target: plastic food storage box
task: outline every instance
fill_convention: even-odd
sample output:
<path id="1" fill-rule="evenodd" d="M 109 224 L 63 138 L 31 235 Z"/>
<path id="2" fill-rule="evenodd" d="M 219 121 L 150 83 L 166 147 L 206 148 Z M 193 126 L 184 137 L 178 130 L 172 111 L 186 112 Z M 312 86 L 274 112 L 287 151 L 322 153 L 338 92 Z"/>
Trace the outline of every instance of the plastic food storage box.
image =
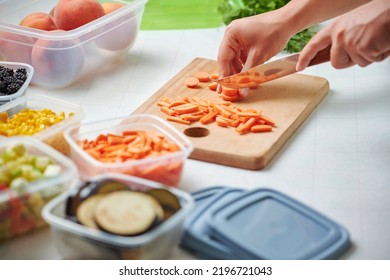
<path id="1" fill-rule="evenodd" d="M 24 234 L 43 227 L 47 225 L 41 215 L 41 210 L 45 204 L 53 198 L 66 190 L 72 185 L 72 181 L 77 177 L 77 169 L 73 162 L 49 146 L 32 137 L 11 137 L 13 138 L 1 139 L 0 144 L 0 155 L 9 147 L 19 144 L 24 144 L 28 153 L 32 155 L 47 156 L 51 158 L 56 164 L 61 166 L 60 174 L 51 178 L 46 178 L 33 181 L 23 190 L 17 190 L 6 188 L 0 189 L 0 241 L 6 240 L 16 236 Z M 6 163 L 1 163 L 2 159 L 1 157 L 0 162 L 0 168 Z"/>
<path id="2" fill-rule="evenodd" d="M 193 205 L 193 200 L 191 195 L 176 188 L 168 188 L 179 200 L 181 205 L 181 209 L 159 225 L 148 232 L 135 236 L 124 236 L 116 235 L 95 229 L 86 227 L 82 225 L 67 219 L 65 213 L 66 201 L 70 193 L 67 192 L 56 198 L 46 205 L 42 212 L 44 219 L 50 224 L 54 241 L 57 248 L 63 258 L 68 259 L 166 259 L 175 247 L 180 239 L 183 227 L 184 221 Z M 108 179 L 114 179 L 128 184 L 131 190 L 146 191 L 155 188 L 165 188 L 161 184 L 148 180 L 122 174 L 112 173 L 108 173 L 94 177 L 90 180 L 97 181 Z"/>
<path id="3" fill-rule="evenodd" d="M 35 74 L 32 80 L 33 84 L 47 88 L 61 88 L 69 85 L 101 66 L 117 60 L 118 56 L 125 54 L 133 45 L 138 34 L 146 0 L 110 1 L 125 4 L 125 6 L 76 29 L 65 31 L 43 31 L 18 25 L 22 19 L 29 14 L 35 12 L 50 13 L 51 9 L 57 4 L 58 0 L 13 0 L 11 1 L 0 1 L 0 60 L 20 62 L 31 64 L 35 70 Z M 108 1 L 98 0 L 102 3 Z"/>
<path id="4" fill-rule="evenodd" d="M 64 138 L 63 131 L 68 127 L 79 124 L 84 117 L 84 112 L 80 106 L 47 96 L 43 95 L 35 94 L 33 95 L 25 95 L 12 101 L 7 103 L 0 107 L 0 116 L 3 112 L 7 112 L 10 118 L 14 115 L 26 108 L 40 110 L 45 109 L 49 109 L 53 111 L 57 114 L 64 112 L 66 117 L 65 119 L 33 135 L 35 137 L 59 151 L 65 155 L 70 155 L 70 147 Z M 5 137 L 0 134 L 0 141 Z M 73 115 L 69 116 L 72 112 Z"/>
<path id="5" fill-rule="evenodd" d="M 23 63 L 12 62 L 0 61 L 0 66 L 3 66 L 10 69 L 14 70 L 14 71 L 20 68 L 22 69 L 26 69 L 27 74 L 27 78 L 21 88 L 16 92 L 12 94 L 8 95 L 3 95 L 0 89 L 0 105 L 15 99 L 25 94 L 26 91 L 30 83 L 33 76 L 34 70 L 34 69 L 31 65 Z"/>
<path id="6" fill-rule="evenodd" d="M 185 161 L 193 150 L 192 143 L 181 133 L 172 126 L 162 119 L 156 116 L 144 114 L 134 115 L 93 122 L 71 127 L 65 130 L 64 135 L 67 142 L 69 143 L 71 151 L 71 157 L 79 168 L 81 178 L 84 179 L 106 172 L 122 173 L 155 181 L 171 186 L 177 186 L 180 181 Z M 107 134 L 109 133 L 119 135 L 126 130 L 147 131 L 154 131 L 163 135 L 169 140 L 179 146 L 180 150 L 160 156 L 127 161 L 116 163 L 106 163 L 93 158 L 78 145 L 78 141 L 89 140 L 95 139 L 101 134 Z"/>

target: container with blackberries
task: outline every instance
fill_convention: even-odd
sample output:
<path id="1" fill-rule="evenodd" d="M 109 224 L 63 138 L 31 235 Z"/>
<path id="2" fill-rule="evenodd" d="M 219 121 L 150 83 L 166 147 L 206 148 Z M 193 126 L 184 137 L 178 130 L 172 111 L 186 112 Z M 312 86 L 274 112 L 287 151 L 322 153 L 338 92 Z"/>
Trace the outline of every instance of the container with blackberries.
<path id="1" fill-rule="evenodd" d="M 0 61 L 0 105 L 7 102 L 17 98 L 24 94 L 31 80 L 34 70 L 32 66 L 23 63 L 9 62 Z"/>

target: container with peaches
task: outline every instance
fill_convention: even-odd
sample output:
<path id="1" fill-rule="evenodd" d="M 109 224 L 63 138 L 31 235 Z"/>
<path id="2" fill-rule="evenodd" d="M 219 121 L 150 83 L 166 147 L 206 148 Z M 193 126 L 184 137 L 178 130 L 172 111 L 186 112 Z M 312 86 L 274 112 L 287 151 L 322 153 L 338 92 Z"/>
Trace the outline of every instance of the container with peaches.
<path id="1" fill-rule="evenodd" d="M 171 186 L 178 186 L 184 167 L 185 161 L 193 150 L 193 145 L 185 136 L 164 120 L 156 116 L 144 114 L 138 114 L 129 116 L 98 121 L 70 127 L 63 134 L 71 149 L 71 157 L 78 167 L 81 178 L 85 180 L 96 175 L 107 172 L 121 173 L 143 178 L 162 183 Z"/>
<path id="2" fill-rule="evenodd" d="M 121 1 L 117 0 L 15 0 L 11 1 L 0 1 L 0 61 L 10 61 L 26 63 L 33 66 L 35 70 L 34 77 L 30 83 L 47 88 L 63 88 L 91 73 L 99 67 L 117 61 L 118 57 L 128 52 L 135 42 L 140 26 L 146 0 Z"/>

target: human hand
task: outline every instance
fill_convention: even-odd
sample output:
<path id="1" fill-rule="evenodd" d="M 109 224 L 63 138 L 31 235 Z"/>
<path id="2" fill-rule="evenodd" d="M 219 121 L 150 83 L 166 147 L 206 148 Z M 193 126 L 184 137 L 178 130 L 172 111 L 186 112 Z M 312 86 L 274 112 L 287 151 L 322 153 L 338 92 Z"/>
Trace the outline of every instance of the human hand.
<path id="1" fill-rule="evenodd" d="M 330 58 L 332 66 L 338 69 L 350 67 L 356 64 L 362 67 L 364 67 L 374 62 L 378 62 L 387 58 L 390 54 L 390 1 L 386 0 L 376 0 L 355 9 L 337 18 L 313 37 L 301 52 L 297 66 L 297 71 L 303 70 L 317 53 L 328 46 L 332 45 Z"/>
<path id="2" fill-rule="evenodd" d="M 296 33 L 292 28 L 286 28 L 284 20 L 278 13 L 278 10 L 232 21 L 227 27 L 219 49 L 218 58 L 218 67 L 220 77 L 224 77 L 244 71 L 256 65 L 263 63 L 282 50 L 287 43 L 290 37 Z"/>

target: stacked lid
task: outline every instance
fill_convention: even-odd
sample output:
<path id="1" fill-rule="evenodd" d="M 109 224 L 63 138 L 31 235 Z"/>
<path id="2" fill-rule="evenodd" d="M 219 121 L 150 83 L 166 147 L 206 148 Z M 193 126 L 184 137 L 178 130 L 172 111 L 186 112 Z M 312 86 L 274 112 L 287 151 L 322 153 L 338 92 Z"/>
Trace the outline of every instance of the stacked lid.
<path id="1" fill-rule="evenodd" d="M 228 187 L 216 186 L 192 193 L 195 201 L 195 206 L 185 222 L 185 227 L 181 242 L 181 247 L 204 259 L 335 259 L 348 249 L 350 243 L 347 231 L 341 226 L 313 209 L 282 193 L 266 188 L 257 188 L 250 190 L 246 190 Z"/>

